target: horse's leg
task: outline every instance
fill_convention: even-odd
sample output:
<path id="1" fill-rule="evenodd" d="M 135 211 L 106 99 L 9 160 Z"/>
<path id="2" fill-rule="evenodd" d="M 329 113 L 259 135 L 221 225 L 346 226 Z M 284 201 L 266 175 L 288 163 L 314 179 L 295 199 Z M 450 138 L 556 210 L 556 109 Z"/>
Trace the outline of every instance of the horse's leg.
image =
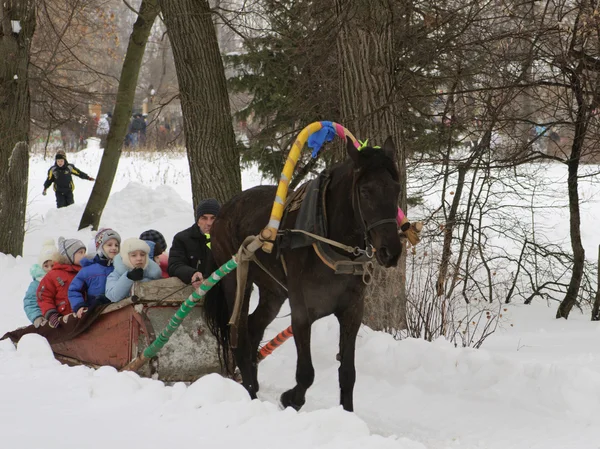
<path id="1" fill-rule="evenodd" d="M 251 342 L 249 332 L 249 315 L 248 317 L 250 297 L 252 290 L 252 285 L 250 282 L 246 287 L 244 297 L 244 301 L 238 327 L 238 337 L 237 348 L 233 349 L 238 367 L 242 376 L 242 384 L 248 391 L 252 399 L 257 399 L 256 393 L 258 389 L 254 382 L 255 378 L 253 365 L 255 358 L 251 350 Z"/>
<path id="2" fill-rule="evenodd" d="M 284 407 L 291 407 L 298 410 L 304 405 L 306 392 L 314 381 L 314 368 L 312 363 L 310 346 L 311 334 L 311 327 L 312 323 L 303 302 L 298 305 L 300 306 L 292 309 L 292 328 L 297 351 L 296 386 L 282 394 L 280 399 L 281 403 Z"/>
<path id="3" fill-rule="evenodd" d="M 358 303 L 347 308 L 340 313 L 336 313 L 340 326 L 340 343 L 339 352 L 340 366 L 338 372 L 339 376 L 340 396 L 340 403 L 346 411 L 353 411 L 353 391 L 356 377 L 355 364 L 355 349 L 357 336 L 361 323 L 364 305 L 362 298 Z"/>
<path id="4" fill-rule="evenodd" d="M 285 294 L 280 294 L 272 291 L 261 287 L 259 304 L 254 311 L 248 318 L 248 330 L 250 341 L 250 350 L 252 355 L 253 383 L 256 393 L 260 390 L 257 376 L 258 360 L 257 362 L 258 349 L 266 328 L 275 318 L 279 312 L 283 303 L 286 299 Z"/>

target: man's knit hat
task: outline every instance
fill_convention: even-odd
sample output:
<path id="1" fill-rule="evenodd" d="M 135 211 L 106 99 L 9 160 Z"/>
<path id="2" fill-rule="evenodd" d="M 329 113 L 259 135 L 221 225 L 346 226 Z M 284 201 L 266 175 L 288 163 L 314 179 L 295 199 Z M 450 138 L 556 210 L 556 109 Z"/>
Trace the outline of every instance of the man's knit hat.
<path id="1" fill-rule="evenodd" d="M 95 237 L 95 244 L 96 252 L 101 258 L 106 258 L 106 254 L 104 253 L 103 248 L 104 244 L 108 242 L 111 239 L 116 239 L 119 244 L 121 244 L 121 237 L 117 232 L 110 228 L 104 228 L 99 230 Z"/>
<path id="2" fill-rule="evenodd" d="M 199 218 L 203 215 L 210 214 L 215 216 L 219 213 L 221 206 L 217 200 L 213 198 L 209 198 L 204 200 L 199 203 L 196 209 L 196 215 L 195 217 L 197 222 Z"/>
<path id="3" fill-rule="evenodd" d="M 75 239 L 66 239 L 63 237 L 59 237 L 58 242 L 58 249 L 60 254 L 67 257 L 70 263 L 70 264 L 74 264 L 74 257 L 75 253 L 81 249 L 86 250 L 86 246 L 81 240 Z"/>
<path id="4" fill-rule="evenodd" d="M 58 249 L 55 244 L 53 238 L 45 241 L 43 245 L 40 253 L 38 257 L 38 262 L 41 267 L 45 262 L 49 260 L 56 261 L 58 260 Z"/>
<path id="5" fill-rule="evenodd" d="M 162 234 L 158 231 L 152 229 L 143 232 L 139 237 L 141 240 L 150 241 L 155 243 L 154 254 L 155 257 L 160 255 L 166 250 L 167 246 L 166 240 Z"/>
<path id="6" fill-rule="evenodd" d="M 145 252 L 147 256 L 149 256 L 150 252 L 150 248 L 148 244 L 142 240 L 135 238 L 130 238 L 125 240 L 121 244 L 120 253 L 123 263 L 129 268 L 133 268 L 129 259 L 129 253 L 139 250 Z M 144 269 L 147 267 L 149 258 L 147 257 L 145 266 L 143 267 Z"/>

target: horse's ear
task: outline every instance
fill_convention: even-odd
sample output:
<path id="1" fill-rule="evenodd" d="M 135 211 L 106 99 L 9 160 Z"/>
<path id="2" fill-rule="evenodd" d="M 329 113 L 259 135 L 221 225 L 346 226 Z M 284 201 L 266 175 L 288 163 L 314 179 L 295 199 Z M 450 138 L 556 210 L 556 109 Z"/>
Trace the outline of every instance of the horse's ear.
<path id="1" fill-rule="evenodd" d="M 351 158 L 355 165 L 358 165 L 359 153 L 359 152 L 351 138 L 346 138 L 348 156 Z"/>
<path id="2" fill-rule="evenodd" d="M 397 158 L 397 154 L 395 145 L 391 136 L 388 136 L 384 143 L 382 149 L 387 156 L 395 162 Z"/>

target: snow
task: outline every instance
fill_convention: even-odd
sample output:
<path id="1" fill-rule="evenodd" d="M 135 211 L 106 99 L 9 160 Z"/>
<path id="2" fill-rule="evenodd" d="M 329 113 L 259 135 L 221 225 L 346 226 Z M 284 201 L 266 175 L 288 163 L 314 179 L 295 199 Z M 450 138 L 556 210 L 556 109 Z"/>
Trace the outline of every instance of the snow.
<path id="1" fill-rule="evenodd" d="M 336 353 L 339 333 L 336 319 L 328 317 L 313 325 L 312 347 L 316 378 L 301 412 L 279 409 L 278 396 L 294 384 L 295 348 L 290 340 L 261 363 L 259 400 L 251 401 L 241 385 L 213 373 L 188 386 L 178 383 L 171 386 L 110 368 L 67 367 L 56 361 L 46 340 L 36 335 L 26 335 L 15 348 L 9 341 L 0 342 L 0 447 L 32 449 L 163 447 L 260 448 L 386 448 L 414 449 L 599 448 L 596 418 L 600 412 L 600 325 L 589 321 L 589 311 L 574 310 L 569 320 L 554 320 L 557 304 L 538 301 L 529 306 L 507 305 L 498 331 L 487 339 L 482 349 L 456 348 L 442 338 L 431 343 L 413 339 L 396 341 L 389 335 L 363 327 L 358 336 L 356 362 L 355 413 L 344 412 L 339 405 Z M 161 231 L 169 243 L 176 232 L 194 222 L 187 160 L 182 153 L 130 153 L 124 155 L 100 225 L 114 227 L 125 239 L 151 228 Z M 53 193 L 41 196 L 42 182 L 52 161 L 33 156 L 30 168 L 27 234 L 23 259 L 0 254 L 0 281 L 3 287 L 3 309 L 0 315 L 0 334 L 27 323 L 21 301 L 30 280 L 29 270 L 46 238 L 77 237 L 88 243 L 94 234 L 88 230 L 76 230 L 93 183 L 76 178 L 75 205 L 61 210 L 55 209 Z M 78 168 L 95 177 L 102 151 L 90 148 L 68 157 Z M 267 332 L 269 338 L 290 324 L 286 304 Z M 594 220 L 583 223 L 586 248 L 594 248 Z M 244 188 L 262 182 L 259 174 L 248 170 L 243 176 Z M 562 223 L 555 237 L 565 239 Z"/>

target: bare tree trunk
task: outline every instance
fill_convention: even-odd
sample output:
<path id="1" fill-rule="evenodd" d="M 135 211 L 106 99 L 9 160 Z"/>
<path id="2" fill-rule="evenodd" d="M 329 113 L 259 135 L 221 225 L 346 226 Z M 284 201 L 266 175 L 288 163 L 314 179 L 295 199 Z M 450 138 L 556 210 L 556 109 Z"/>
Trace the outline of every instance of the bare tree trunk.
<path id="1" fill-rule="evenodd" d="M 214 197 L 223 202 L 230 198 L 241 190 L 241 177 L 238 151 L 237 151 L 224 69 L 210 8 L 207 0 L 159 0 L 173 50 L 175 65 L 179 84 L 188 159 L 192 183 L 192 191 L 194 204 L 207 197 Z"/>
<path id="2" fill-rule="evenodd" d="M 591 319 L 593 321 L 600 321 L 600 247 L 599 245 L 598 260 L 598 265 L 597 284 L 597 288 L 596 292 L 595 299 L 592 310 Z"/>
<path id="3" fill-rule="evenodd" d="M 452 253 L 452 245 L 454 226 L 455 228 L 458 209 L 462 195 L 466 173 L 469 168 L 467 164 L 461 164 L 458 168 L 458 177 L 452 203 L 444 228 L 444 238 L 440 265 L 438 277 L 436 285 L 436 296 L 443 296 L 445 292 L 446 279 L 448 275 L 448 271 L 450 260 Z"/>
<path id="4" fill-rule="evenodd" d="M 25 217 L 27 201 L 28 171 L 29 160 L 28 147 L 25 142 L 18 142 L 14 149 L 8 163 L 8 170 L 0 183 L 0 252 L 22 257 L 25 231 Z"/>
<path id="5" fill-rule="evenodd" d="M 27 181 L 28 159 L 27 147 L 30 122 L 30 97 L 28 72 L 30 60 L 30 49 L 36 23 L 35 0 L 5 0 L 0 5 L 0 193 L 2 197 L 0 204 L 0 252 L 15 255 L 22 255 L 24 232 L 24 221 L 27 198 Z M 25 173 L 25 179 L 18 178 Z"/>
<path id="6" fill-rule="evenodd" d="M 568 169 L 568 190 L 570 221 L 570 236 L 573 253 L 573 263 L 571 279 L 568 286 L 566 294 L 557 311 L 556 318 L 563 318 L 567 319 L 572 308 L 576 304 L 583 275 L 585 259 L 585 251 L 582 244 L 580 226 L 581 221 L 578 191 L 578 170 L 582 149 L 587 131 L 588 117 L 583 91 L 579 77 L 579 73 L 575 72 L 571 76 L 572 87 L 578 106 L 574 137 L 570 157 L 567 163 Z"/>
<path id="7" fill-rule="evenodd" d="M 402 184 L 400 205 L 406 212 L 406 168 L 399 109 L 395 97 L 394 78 L 395 74 L 393 33 L 394 17 L 393 4 L 385 0 L 373 0 L 356 2 L 349 0 L 336 0 L 336 7 L 341 29 L 337 39 L 337 44 L 341 74 L 342 112 L 342 123 L 359 139 L 368 139 L 374 145 L 380 144 L 389 136 L 393 137 L 398 153 L 400 176 Z M 406 247 L 397 268 L 385 270 L 381 268 L 376 269 L 374 281 L 365 293 L 365 322 L 373 328 L 387 330 L 403 328 L 405 324 L 406 284 Z"/>
<path id="8" fill-rule="evenodd" d="M 81 219 L 79 229 L 85 228 L 91 225 L 94 230 L 98 229 L 101 216 L 109 196 L 117 170 L 123 144 L 129 125 L 138 78 L 149 35 L 159 11 L 157 0 L 142 0 L 136 21 L 131 34 L 120 78 L 115 107 L 106 144 L 97 176 L 91 195 Z"/>

